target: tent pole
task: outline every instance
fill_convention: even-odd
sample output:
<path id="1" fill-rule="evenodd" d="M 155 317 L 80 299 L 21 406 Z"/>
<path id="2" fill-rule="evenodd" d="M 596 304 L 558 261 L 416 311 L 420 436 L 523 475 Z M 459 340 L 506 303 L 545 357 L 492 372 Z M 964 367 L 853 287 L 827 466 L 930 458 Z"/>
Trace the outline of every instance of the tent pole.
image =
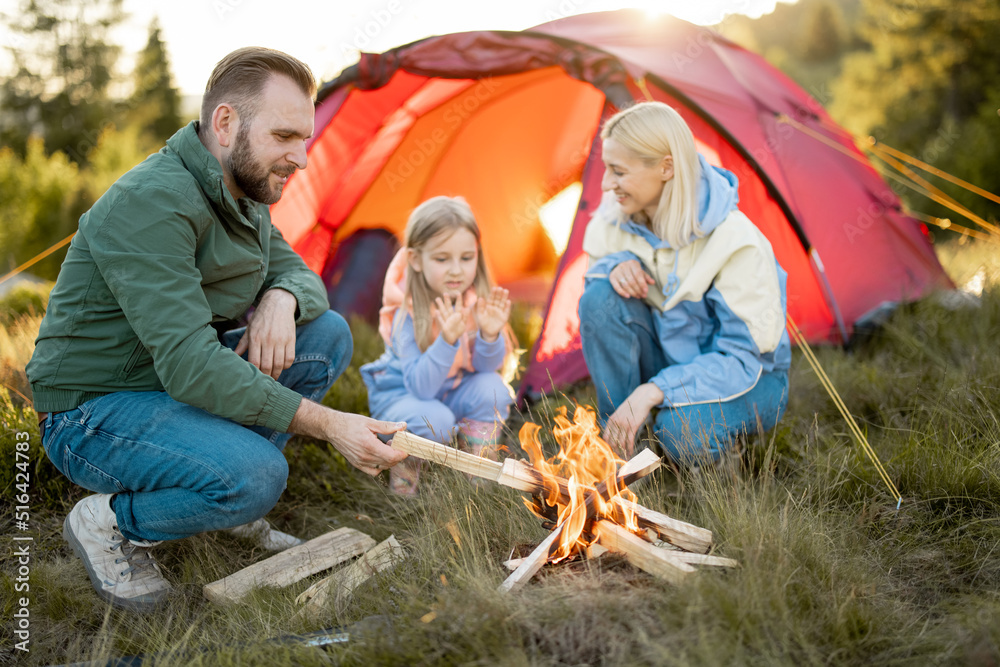
<path id="1" fill-rule="evenodd" d="M 842 345 L 846 348 L 849 342 L 849 338 L 847 333 L 847 329 L 837 302 L 833 295 L 832 289 L 827 278 L 824 265 L 815 247 L 809 247 L 808 254 L 811 262 L 819 279 L 820 284 L 826 296 L 839 331 L 842 341 Z"/>

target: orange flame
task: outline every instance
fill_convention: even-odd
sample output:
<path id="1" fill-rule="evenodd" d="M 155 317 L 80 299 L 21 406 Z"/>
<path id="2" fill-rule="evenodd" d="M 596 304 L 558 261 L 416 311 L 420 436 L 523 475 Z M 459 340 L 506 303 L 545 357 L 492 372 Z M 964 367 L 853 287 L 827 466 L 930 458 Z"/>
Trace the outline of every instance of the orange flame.
<path id="1" fill-rule="evenodd" d="M 618 482 L 617 469 L 624 462 L 601 437 L 595 412 L 585 406 L 576 406 L 572 422 L 566 417 L 567 407 L 560 407 L 554 419 L 553 434 L 559 446 L 558 452 L 551 459 L 545 459 L 539 435 L 541 427 L 532 423 L 525 423 L 519 433 L 520 442 L 534 469 L 540 473 L 545 492 L 541 497 L 524 502 L 538 516 L 562 527 L 558 545 L 551 555 L 552 560 L 557 561 L 570 557 L 592 543 L 594 539 L 588 528 L 592 520 L 609 517 L 633 531 L 639 531 L 633 512 L 615 502 L 617 498 L 635 501 L 634 494 Z M 606 487 L 603 498 L 600 492 Z"/>

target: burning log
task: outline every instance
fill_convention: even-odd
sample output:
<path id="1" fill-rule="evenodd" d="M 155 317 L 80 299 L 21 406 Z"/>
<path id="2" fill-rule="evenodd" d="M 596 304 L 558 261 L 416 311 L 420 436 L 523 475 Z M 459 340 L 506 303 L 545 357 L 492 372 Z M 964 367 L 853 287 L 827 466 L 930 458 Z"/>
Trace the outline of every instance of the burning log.
<path id="1" fill-rule="evenodd" d="M 410 454 L 532 494 L 526 505 L 553 531 L 529 556 L 507 564 L 515 569 L 499 588 L 504 591 L 513 590 L 527 581 L 547 562 L 558 562 L 579 553 L 590 554 L 610 549 L 622 554 L 637 567 L 675 583 L 695 570 L 692 564 L 734 566 L 736 561 L 707 555 L 712 543 L 712 534 L 708 530 L 679 521 L 639 505 L 628 486 L 657 469 L 661 460 L 648 449 L 624 463 L 600 437 L 594 412 L 578 405 L 573 424 L 567 419 L 565 407 L 554 418 L 557 426 L 553 431 L 560 446 L 559 453 L 551 459 L 544 458 L 537 425 L 525 423 L 520 432 L 521 443 L 532 463 L 511 459 L 499 463 L 476 457 L 405 432 L 394 434 L 393 446 Z M 664 548 L 652 543 L 658 537 L 676 548 Z"/>
<path id="2" fill-rule="evenodd" d="M 498 590 L 508 592 L 520 587 L 534 576 L 548 560 L 554 545 L 560 539 L 563 528 L 561 524 L 526 557 L 522 559 L 514 571 L 500 586 Z"/>
<path id="3" fill-rule="evenodd" d="M 392 446 L 413 456 L 535 495 L 543 494 L 546 489 L 540 474 L 526 462 L 514 459 L 507 459 L 501 463 L 479 457 L 404 431 L 393 435 Z M 634 514 L 641 528 L 653 529 L 665 541 L 692 552 L 707 553 L 712 546 L 712 531 L 670 517 L 623 498 L 617 498 L 613 501 L 622 511 Z M 625 486 L 654 471 L 660 464 L 660 460 L 650 449 L 645 449 L 618 470 L 618 477 Z M 558 486 L 560 498 L 568 498 L 568 481 L 555 476 L 554 483 Z"/>
<path id="4" fill-rule="evenodd" d="M 647 508 L 627 499 L 616 499 L 616 504 L 627 511 L 632 511 L 637 520 L 640 527 L 653 530 L 662 539 L 682 549 L 692 552 L 704 554 L 708 552 L 712 545 L 712 532 L 707 529 L 674 519 L 664 514 Z"/>
<path id="5" fill-rule="evenodd" d="M 667 551 L 649 543 L 621 526 L 608 520 L 599 520 L 593 524 L 598 543 L 612 551 L 623 554 L 634 566 L 677 585 L 688 574 L 695 572 L 695 568 L 686 563 L 666 556 Z"/>
<path id="6" fill-rule="evenodd" d="M 665 541 L 692 552 L 707 553 L 712 546 L 712 531 L 673 518 L 645 507 L 625 498 L 616 497 L 611 500 L 619 523 L 623 514 L 630 514 L 634 515 L 640 527 L 653 530 Z M 544 489 L 537 481 L 540 476 L 528 463 L 518 460 L 508 459 L 504 461 L 501 475 L 496 481 L 511 487 L 537 495 Z M 661 460 L 647 448 L 619 469 L 618 478 L 625 487 L 656 469 Z M 560 478 L 556 478 L 560 489 L 560 499 L 568 498 L 568 482 Z M 649 457 L 655 458 L 655 465 L 650 463 Z"/>

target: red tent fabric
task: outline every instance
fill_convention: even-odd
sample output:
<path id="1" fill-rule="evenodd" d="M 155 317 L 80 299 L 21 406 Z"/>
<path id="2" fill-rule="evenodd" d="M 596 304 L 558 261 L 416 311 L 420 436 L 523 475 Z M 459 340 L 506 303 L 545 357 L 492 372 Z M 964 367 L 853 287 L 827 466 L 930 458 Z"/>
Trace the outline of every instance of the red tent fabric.
<path id="1" fill-rule="evenodd" d="M 587 260 L 581 249 L 584 229 L 600 198 L 601 146 L 598 136 L 601 119 L 634 102 L 652 98 L 675 106 L 692 128 L 699 149 L 710 162 L 733 171 L 739 178 L 740 208 L 763 230 L 788 274 L 788 312 L 810 341 L 847 341 L 857 323 L 886 304 L 915 300 L 934 288 L 951 286 L 933 251 L 925 228 L 902 212 L 900 202 L 846 133 L 831 120 L 820 104 L 763 59 L 706 29 L 669 17 L 653 20 L 640 12 L 626 10 L 564 18 L 524 32 L 479 31 L 433 37 L 380 54 L 363 54 L 360 62 L 320 89 L 308 169 L 293 176 L 272 212 L 275 223 L 312 268 L 321 274 L 340 244 L 360 229 L 382 228 L 401 236 L 409 212 L 424 199 L 441 194 L 466 197 L 481 224 L 486 259 L 497 282 L 549 294 L 544 322 L 521 385 L 521 395 L 545 392 L 588 376 L 580 351 L 577 307 Z M 538 217 L 539 207 L 574 182 L 582 182 L 582 193 L 566 250 L 558 257 Z M 348 275 L 337 289 L 355 289 Z"/>

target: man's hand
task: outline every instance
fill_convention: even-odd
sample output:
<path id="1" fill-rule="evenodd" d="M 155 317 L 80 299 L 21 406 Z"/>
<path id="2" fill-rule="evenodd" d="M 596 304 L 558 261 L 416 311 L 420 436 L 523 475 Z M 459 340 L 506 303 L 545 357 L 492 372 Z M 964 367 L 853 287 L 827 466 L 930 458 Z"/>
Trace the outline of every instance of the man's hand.
<path id="1" fill-rule="evenodd" d="M 495 285 L 487 298 L 478 300 L 475 307 L 474 316 L 482 338 L 489 343 L 495 341 L 502 329 L 506 325 L 510 315 L 512 305 L 509 296 L 508 290 Z"/>
<path id="2" fill-rule="evenodd" d="M 266 374 L 277 379 L 283 370 L 291 366 L 295 357 L 296 328 L 295 321 L 296 299 L 290 292 L 275 288 L 265 292 L 252 316 L 248 325 L 235 350 L 238 355 L 248 352 L 248 361 Z"/>
<path id="3" fill-rule="evenodd" d="M 609 418 L 606 423 L 603 435 L 604 440 L 615 450 L 623 454 L 623 458 L 627 460 L 632 457 L 634 451 L 636 434 L 653 408 L 662 403 L 664 399 L 662 391 L 652 383 L 647 383 L 639 386 L 633 391 L 625 402 L 621 404 Z"/>
<path id="4" fill-rule="evenodd" d="M 307 400 L 303 400 L 291 423 L 290 432 L 318 438 L 331 443 L 353 466 L 370 475 L 376 475 L 406 458 L 406 454 L 380 441 L 376 434 L 392 434 L 407 428 L 405 423 L 380 421 L 359 415 L 337 411 Z"/>

